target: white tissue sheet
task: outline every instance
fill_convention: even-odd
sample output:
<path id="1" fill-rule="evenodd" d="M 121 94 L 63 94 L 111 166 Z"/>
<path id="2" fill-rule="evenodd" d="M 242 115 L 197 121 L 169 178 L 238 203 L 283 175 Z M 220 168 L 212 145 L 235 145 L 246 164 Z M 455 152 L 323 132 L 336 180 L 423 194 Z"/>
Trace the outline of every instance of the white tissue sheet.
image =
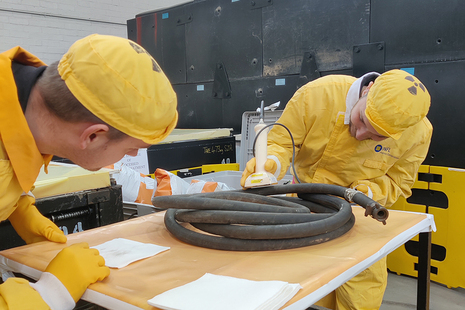
<path id="1" fill-rule="evenodd" d="M 98 250 L 100 254 L 105 260 L 105 265 L 111 268 L 121 268 L 125 267 L 131 263 L 142 259 L 150 257 L 170 249 L 171 248 L 152 244 L 139 242 L 122 238 L 117 238 L 93 247 Z"/>
<path id="2" fill-rule="evenodd" d="M 286 282 L 278 281 L 254 281 L 225 276 L 215 275 L 207 273 L 198 279 L 185 285 L 169 290 L 150 299 L 148 303 L 152 306 L 167 310 L 235 310 L 239 309 L 244 310 L 268 310 L 279 309 L 297 293 L 302 287 L 298 284 L 290 284 Z"/>

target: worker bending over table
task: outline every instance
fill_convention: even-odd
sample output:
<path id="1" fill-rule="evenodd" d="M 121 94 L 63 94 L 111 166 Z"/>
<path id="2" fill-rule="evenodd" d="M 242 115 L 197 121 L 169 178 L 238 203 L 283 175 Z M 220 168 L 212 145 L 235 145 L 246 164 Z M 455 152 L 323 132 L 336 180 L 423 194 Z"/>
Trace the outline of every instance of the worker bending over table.
<path id="1" fill-rule="evenodd" d="M 329 75 L 310 82 L 298 90 L 287 104 L 278 122 L 286 126 L 293 135 L 296 150 L 295 167 L 298 179 L 303 183 L 326 183 L 357 189 L 384 206 L 389 207 L 401 196 L 409 197 L 419 168 L 427 154 L 432 134 L 432 125 L 426 117 L 430 104 L 430 96 L 426 88 L 416 77 L 402 70 L 392 70 L 382 74 L 371 72 L 358 79 L 350 76 L 338 75 Z M 340 287 L 325 306 L 334 306 L 338 309 L 379 309 L 387 283 L 386 257 L 385 257 Z M 292 142 L 288 132 L 282 126 L 274 126 L 268 137 L 268 158 L 265 164 L 265 169 L 281 179 L 289 168 L 293 150 Z M 247 177 L 255 171 L 255 157 L 247 163 L 240 183 L 244 187 Z"/>
<path id="2" fill-rule="evenodd" d="M 176 96 L 169 81 L 156 62 L 143 48 L 131 41 L 118 37 L 99 35 L 90 35 L 74 43 L 60 61 L 47 66 L 39 59 L 19 46 L 0 54 L 0 103 L 2 107 L 0 115 L 0 220 L 9 220 L 20 237 L 27 243 L 49 240 L 55 242 L 64 243 L 68 240 L 55 224 L 40 214 L 36 207 L 31 190 L 42 166 L 46 171 L 53 155 L 69 159 L 84 168 L 94 171 L 119 160 L 125 155 L 136 155 L 139 148 L 146 148 L 164 139 L 175 127 L 178 119 Z M 52 260 L 39 280 L 33 284 L 21 278 L 10 278 L 0 286 L 0 309 L 72 309 L 90 284 L 105 278 L 110 272 L 96 249 L 90 249 L 85 242 L 66 247 Z"/>

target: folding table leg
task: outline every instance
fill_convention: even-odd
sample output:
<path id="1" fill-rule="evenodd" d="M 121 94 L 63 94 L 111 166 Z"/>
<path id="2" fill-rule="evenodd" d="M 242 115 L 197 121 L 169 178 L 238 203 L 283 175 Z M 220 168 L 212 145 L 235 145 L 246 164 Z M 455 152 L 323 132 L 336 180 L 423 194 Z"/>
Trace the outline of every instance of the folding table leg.
<path id="1" fill-rule="evenodd" d="M 425 232 L 419 234 L 419 244 L 418 267 L 418 275 L 417 298 L 417 310 L 429 310 L 430 290 L 430 271 L 431 261 L 430 263 L 431 255 L 431 232 Z"/>

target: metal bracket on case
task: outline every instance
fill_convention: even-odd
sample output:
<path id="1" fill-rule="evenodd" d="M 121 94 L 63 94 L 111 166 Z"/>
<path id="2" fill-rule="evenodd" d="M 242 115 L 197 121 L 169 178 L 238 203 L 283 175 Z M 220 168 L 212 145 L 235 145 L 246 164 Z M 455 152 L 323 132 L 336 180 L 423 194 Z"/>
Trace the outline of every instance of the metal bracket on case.
<path id="1" fill-rule="evenodd" d="M 193 19 L 192 14 L 190 14 L 186 15 L 178 16 L 176 22 L 177 25 L 181 25 L 192 22 Z"/>
<path id="2" fill-rule="evenodd" d="M 226 70 L 224 65 L 222 62 L 218 62 L 216 66 L 216 68 L 214 78 L 213 89 L 212 94 L 213 98 L 220 99 L 227 99 L 231 98 L 231 89 L 230 84 Z"/>
<path id="3" fill-rule="evenodd" d="M 251 0 L 250 3 L 250 8 L 252 9 L 256 9 L 268 6 L 273 4 L 272 0 Z"/>
<path id="4" fill-rule="evenodd" d="M 385 70 L 385 42 L 378 42 L 376 43 L 365 44 L 357 45 L 353 46 L 353 76 L 359 77 L 366 73 L 374 71 L 374 72 L 383 73 Z"/>
<path id="5" fill-rule="evenodd" d="M 302 61 L 301 70 L 299 78 L 298 87 L 299 88 L 307 83 L 320 77 L 321 76 L 319 71 L 318 71 L 314 55 L 310 52 L 305 52 Z"/>
<path id="6" fill-rule="evenodd" d="M 99 189 L 94 191 L 90 191 L 87 195 L 88 202 L 89 204 L 93 204 L 105 202 L 110 201 L 110 190 L 105 188 L 101 189 Z"/>

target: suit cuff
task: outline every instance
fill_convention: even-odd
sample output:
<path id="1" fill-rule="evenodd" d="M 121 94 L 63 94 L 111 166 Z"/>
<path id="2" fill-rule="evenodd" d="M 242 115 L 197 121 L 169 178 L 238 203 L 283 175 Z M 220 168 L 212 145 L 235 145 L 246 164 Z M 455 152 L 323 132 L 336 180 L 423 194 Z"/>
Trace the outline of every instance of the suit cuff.
<path id="1" fill-rule="evenodd" d="M 52 274 L 48 272 L 43 272 L 39 280 L 35 283 L 30 283 L 31 286 L 37 291 L 52 310 L 70 310 L 74 308 L 75 304 L 74 300 L 66 288 L 57 277 Z"/>

